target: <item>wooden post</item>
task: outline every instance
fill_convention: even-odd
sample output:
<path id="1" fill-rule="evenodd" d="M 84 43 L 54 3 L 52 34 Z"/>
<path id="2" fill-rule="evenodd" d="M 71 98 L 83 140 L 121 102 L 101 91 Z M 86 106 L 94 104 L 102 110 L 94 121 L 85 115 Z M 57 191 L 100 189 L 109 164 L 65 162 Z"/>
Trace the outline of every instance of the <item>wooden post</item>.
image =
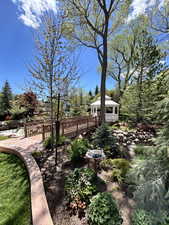
<path id="1" fill-rule="evenodd" d="M 24 127 L 25 138 L 28 137 L 28 132 L 26 123 L 25 122 Z"/>
<path id="2" fill-rule="evenodd" d="M 56 121 L 55 124 L 55 129 L 56 135 L 55 133 L 56 137 L 56 145 L 55 149 L 56 147 L 55 152 L 55 169 L 57 165 L 57 157 L 58 159 L 57 149 L 60 136 L 60 121 Z"/>
<path id="3" fill-rule="evenodd" d="M 87 132 L 89 128 L 89 122 L 87 117 Z"/>
<path id="4" fill-rule="evenodd" d="M 62 124 L 62 136 L 64 136 L 64 123 L 60 123 Z"/>
<path id="5" fill-rule="evenodd" d="M 45 141 L 45 127 L 43 123 L 42 128 L 42 140 Z"/>
<path id="6" fill-rule="evenodd" d="M 77 121 L 76 134 L 78 137 L 78 121 Z"/>
<path id="7" fill-rule="evenodd" d="M 97 128 L 97 117 L 95 117 L 95 125 Z"/>

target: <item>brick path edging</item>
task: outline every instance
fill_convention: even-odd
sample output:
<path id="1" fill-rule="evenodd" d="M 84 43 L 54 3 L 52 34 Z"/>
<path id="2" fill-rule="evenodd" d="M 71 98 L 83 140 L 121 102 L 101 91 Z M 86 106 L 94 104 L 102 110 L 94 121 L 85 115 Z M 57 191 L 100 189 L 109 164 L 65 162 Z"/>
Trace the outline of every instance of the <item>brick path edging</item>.
<path id="1" fill-rule="evenodd" d="M 28 172 L 30 181 L 31 193 L 31 199 L 32 217 L 32 221 L 33 225 L 54 225 L 49 211 L 48 204 L 46 198 L 44 189 L 43 182 L 40 170 L 35 160 L 30 153 L 26 153 L 24 149 L 20 148 L 13 149 L 4 147 L 0 147 L 0 152 L 15 154 L 16 155 L 24 162 Z"/>

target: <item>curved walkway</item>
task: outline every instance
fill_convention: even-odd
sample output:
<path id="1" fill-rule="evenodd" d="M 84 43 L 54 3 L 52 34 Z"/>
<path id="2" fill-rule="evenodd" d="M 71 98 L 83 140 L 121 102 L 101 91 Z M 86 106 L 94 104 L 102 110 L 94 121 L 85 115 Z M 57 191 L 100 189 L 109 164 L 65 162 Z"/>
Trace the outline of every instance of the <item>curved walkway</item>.
<path id="1" fill-rule="evenodd" d="M 38 143 L 38 139 L 34 137 L 32 138 L 19 139 L 18 138 L 6 140 L 4 141 L 0 141 L 0 152 L 4 152 L 14 154 L 16 155 L 23 160 L 27 168 L 29 174 L 31 189 L 31 197 L 32 215 L 32 219 L 33 225 L 53 225 L 53 223 L 49 210 L 46 198 L 44 189 L 43 182 L 40 170 L 36 162 L 30 153 L 31 153 L 30 148 L 33 144 L 37 144 Z M 14 144 L 10 144 L 13 140 Z M 19 147 L 23 144 L 23 148 Z M 25 139 L 30 139 L 28 140 Z"/>
<path id="2" fill-rule="evenodd" d="M 22 148 L 23 151 L 29 153 L 33 152 L 33 148 L 32 147 L 36 144 L 38 144 L 42 142 L 42 135 L 38 135 L 30 137 L 26 138 L 20 137 L 15 138 L 11 138 L 4 140 L 0 141 L 0 146 L 3 147 L 11 148 L 13 149 Z"/>

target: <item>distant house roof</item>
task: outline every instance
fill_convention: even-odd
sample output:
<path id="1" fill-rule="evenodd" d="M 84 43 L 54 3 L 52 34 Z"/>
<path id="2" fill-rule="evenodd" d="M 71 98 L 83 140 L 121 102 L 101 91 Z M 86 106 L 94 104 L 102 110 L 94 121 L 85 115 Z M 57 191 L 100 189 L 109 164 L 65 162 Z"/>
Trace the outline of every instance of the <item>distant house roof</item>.
<path id="1" fill-rule="evenodd" d="M 109 107 L 113 106 L 117 106 L 120 105 L 112 100 L 110 99 L 112 98 L 106 95 L 105 98 L 105 105 Z M 101 104 L 101 97 L 99 97 L 98 100 L 92 103 L 91 106 L 98 106 L 98 108 Z"/>

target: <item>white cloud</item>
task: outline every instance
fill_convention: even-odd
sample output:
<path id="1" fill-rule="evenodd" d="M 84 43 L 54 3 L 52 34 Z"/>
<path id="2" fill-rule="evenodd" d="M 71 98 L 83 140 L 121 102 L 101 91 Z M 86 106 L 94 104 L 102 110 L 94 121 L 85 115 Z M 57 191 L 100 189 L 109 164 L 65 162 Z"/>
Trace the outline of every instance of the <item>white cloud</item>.
<path id="1" fill-rule="evenodd" d="M 151 7 L 156 5 L 158 1 L 159 0 L 133 0 L 132 4 L 131 5 L 132 9 L 133 9 L 129 16 L 127 20 L 129 22 L 137 17 L 142 14 L 145 14 L 147 9 Z M 159 7 L 160 7 L 164 4 L 165 0 L 160 0 L 159 3 L 160 1 Z"/>
<path id="2" fill-rule="evenodd" d="M 12 0 L 13 3 L 17 5 L 20 12 L 19 20 L 20 19 L 26 25 L 31 27 L 35 29 L 39 27 L 41 21 L 40 18 L 45 12 L 50 10 L 54 12 L 55 13 L 57 13 L 57 5 L 56 0 Z"/>

